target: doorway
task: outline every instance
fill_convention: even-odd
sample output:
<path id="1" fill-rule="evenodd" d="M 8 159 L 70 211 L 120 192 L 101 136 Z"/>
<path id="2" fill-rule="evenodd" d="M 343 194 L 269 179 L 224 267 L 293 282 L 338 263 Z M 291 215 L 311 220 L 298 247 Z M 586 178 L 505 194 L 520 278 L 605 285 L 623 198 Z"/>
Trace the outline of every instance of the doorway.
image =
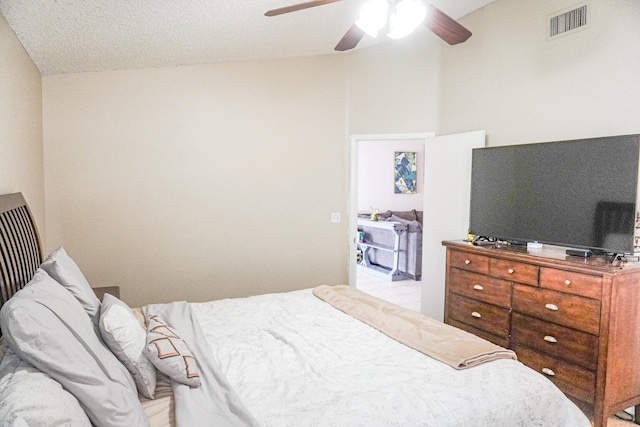
<path id="1" fill-rule="evenodd" d="M 433 134 L 419 134 L 369 135 L 356 136 L 352 138 L 352 177 L 351 218 L 358 217 L 366 219 L 374 210 L 379 213 L 380 221 L 411 221 L 410 231 L 402 231 L 401 238 L 400 267 L 407 275 L 397 274 L 390 277 L 386 271 L 393 269 L 393 253 L 378 249 L 370 249 L 366 256 L 374 263 L 370 268 L 360 264 L 349 271 L 355 276 L 350 282 L 357 288 L 365 292 L 417 312 L 421 310 L 421 287 L 422 235 L 421 224 L 424 201 L 424 184 L 423 180 L 425 140 Z M 394 160 L 396 153 L 415 153 L 417 172 L 415 192 L 396 193 L 394 182 Z M 379 238 L 386 239 L 385 246 L 393 236 L 393 230 L 378 230 L 365 227 L 367 237 L 374 245 Z M 350 226 L 351 232 L 357 234 L 357 219 Z M 356 244 L 356 257 L 362 256 L 362 246 Z M 410 266 L 407 262 L 407 256 L 411 257 Z"/>
<path id="2" fill-rule="evenodd" d="M 444 320 L 444 293 L 446 252 L 441 242 L 445 240 L 465 239 L 467 234 L 469 213 L 472 149 L 485 147 L 486 132 L 481 130 L 435 137 L 432 133 L 414 134 L 352 136 L 351 142 L 349 213 L 349 285 L 356 286 L 357 279 L 357 247 L 358 155 L 360 142 L 372 140 L 391 140 L 422 139 L 425 143 L 423 188 L 424 193 L 422 255 L 421 313 L 440 321 Z"/>

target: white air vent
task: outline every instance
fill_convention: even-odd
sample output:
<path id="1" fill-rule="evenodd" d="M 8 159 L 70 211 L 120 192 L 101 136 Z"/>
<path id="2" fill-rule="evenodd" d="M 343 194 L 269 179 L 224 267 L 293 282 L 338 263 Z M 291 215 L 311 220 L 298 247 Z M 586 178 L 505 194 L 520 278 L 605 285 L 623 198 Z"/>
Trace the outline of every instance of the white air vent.
<path id="1" fill-rule="evenodd" d="M 570 8 L 557 12 L 549 16 L 547 22 L 547 40 L 551 40 L 557 38 L 557 37 L 575 33 L 577 31 L 588 28 L 590 21 L 589 10 L 590 10 L 588 2 L 584 2 Z"/>

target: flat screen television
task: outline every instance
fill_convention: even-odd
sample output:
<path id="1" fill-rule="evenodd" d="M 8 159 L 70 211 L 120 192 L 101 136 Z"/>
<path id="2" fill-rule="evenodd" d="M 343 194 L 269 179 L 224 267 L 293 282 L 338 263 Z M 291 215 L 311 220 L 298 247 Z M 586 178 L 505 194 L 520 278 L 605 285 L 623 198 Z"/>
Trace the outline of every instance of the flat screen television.
<path id="1" fill-rule="evenodd" d="M 473 235 L 516 243 L 537 242 L 572 248 L 593 249 L 609 253 L 621 254 L 634 253 L 634 236 L 637 207 L 640 146 L 640 135 L 618 136 L 473 149 L 470 215 L 470 231 Z"/>

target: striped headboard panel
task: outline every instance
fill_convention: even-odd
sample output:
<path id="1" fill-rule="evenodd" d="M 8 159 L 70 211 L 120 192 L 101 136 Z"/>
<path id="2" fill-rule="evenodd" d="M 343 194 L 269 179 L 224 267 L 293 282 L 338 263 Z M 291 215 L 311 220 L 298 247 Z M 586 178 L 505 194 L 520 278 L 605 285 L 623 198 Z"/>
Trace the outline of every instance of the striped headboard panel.
<path id="1" fill-rule="evenodd" d="M 20 192 L 6 195 L 0 195 L 0 307 L 14 294 L 29 282 L 38 268 L 42 260 L 41 246 L 36 226 L 24 198 Z"/>

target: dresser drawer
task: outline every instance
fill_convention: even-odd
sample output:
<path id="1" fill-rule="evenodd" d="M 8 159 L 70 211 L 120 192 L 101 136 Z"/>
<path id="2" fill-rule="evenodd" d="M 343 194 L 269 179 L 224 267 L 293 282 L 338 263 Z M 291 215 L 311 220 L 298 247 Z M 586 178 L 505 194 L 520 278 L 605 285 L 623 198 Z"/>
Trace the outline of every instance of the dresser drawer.
<path id="1" fill-rule="evenodd" d="M 600 300 L 602 296 L 602 277 L 591 275 L 572 272 L 557 269 L 541 267 L 540 272 L 540 287 L 551 289 Z"/>
<path id="2" fill-rule="evenodd" d="M 454 294 L 450 294 L 448 302 L 449 304 L 449 319 L 461 322 L 497 336 L 505 339 L 509 337 L 510 310 Z"/>
<path id="3" fill-rule="evenodd" d="M 516 345 L 520 344 L 566 360 L 594 371 L 597 367 L 598 337 L 593 335 L 537 319 L 514 312 L 512 316 L 512 322 L 511 339 Z"/>
<path id="4" fill-rule="evenodd" d="M 505 348 L 509 348 L 509 341 L 507 338 L 499 337 L 474 327 L 461 322 L 455 320 L 449 319 L 448 324 L 480 337 L 495 344 Z"/>
<path id="5" fill-rule="evenodd" d="M 510 282 L 480 274 L 463 270 L 452 268 L 450 271 L 449 284 L 449 288 L 451 292 L 496 305 L 506 308 L 511 308 L 511 303 L 512 287 Z"/>
<path id="6" fill-rule="evenodd" d="M 516 345 L 512 348 L 516 353 L 518 358 L 521 362 L 547 377 L 557 385 L 564 393 L 589 403 L 593 403 L 595 396 L 595 373 L 589 370 L 567 362 L 565 362 L 526 347 Z"/>
<path id="7" fill-rule="evenodd" d="M 539 267 L 535 265 L 516 262 L 515 261 L 500 259 L 491 259 L 489 265 L 489 273 L 491 276 L 507 280 L 526 284 L 534 286 L 538 286 Z"/>
<path id="8" fill-rule="evenodd" d="M 450 251 L 450 266 L 456 268 L 472 271 L 485 274 L 489 273 L 489 258 L 485 256 L 457 251 Z"/>
<path id="9" fill-rule="evenodd" d="M 600 324 L 599 326 L 601 305 L 600 301 L 570 294 L 544 289 L 521 285 L 514 285 L 514 291 L 512 303 L 513 310 L 534 317 L 589 333 L 595 335 L 599 334 Z"/>

